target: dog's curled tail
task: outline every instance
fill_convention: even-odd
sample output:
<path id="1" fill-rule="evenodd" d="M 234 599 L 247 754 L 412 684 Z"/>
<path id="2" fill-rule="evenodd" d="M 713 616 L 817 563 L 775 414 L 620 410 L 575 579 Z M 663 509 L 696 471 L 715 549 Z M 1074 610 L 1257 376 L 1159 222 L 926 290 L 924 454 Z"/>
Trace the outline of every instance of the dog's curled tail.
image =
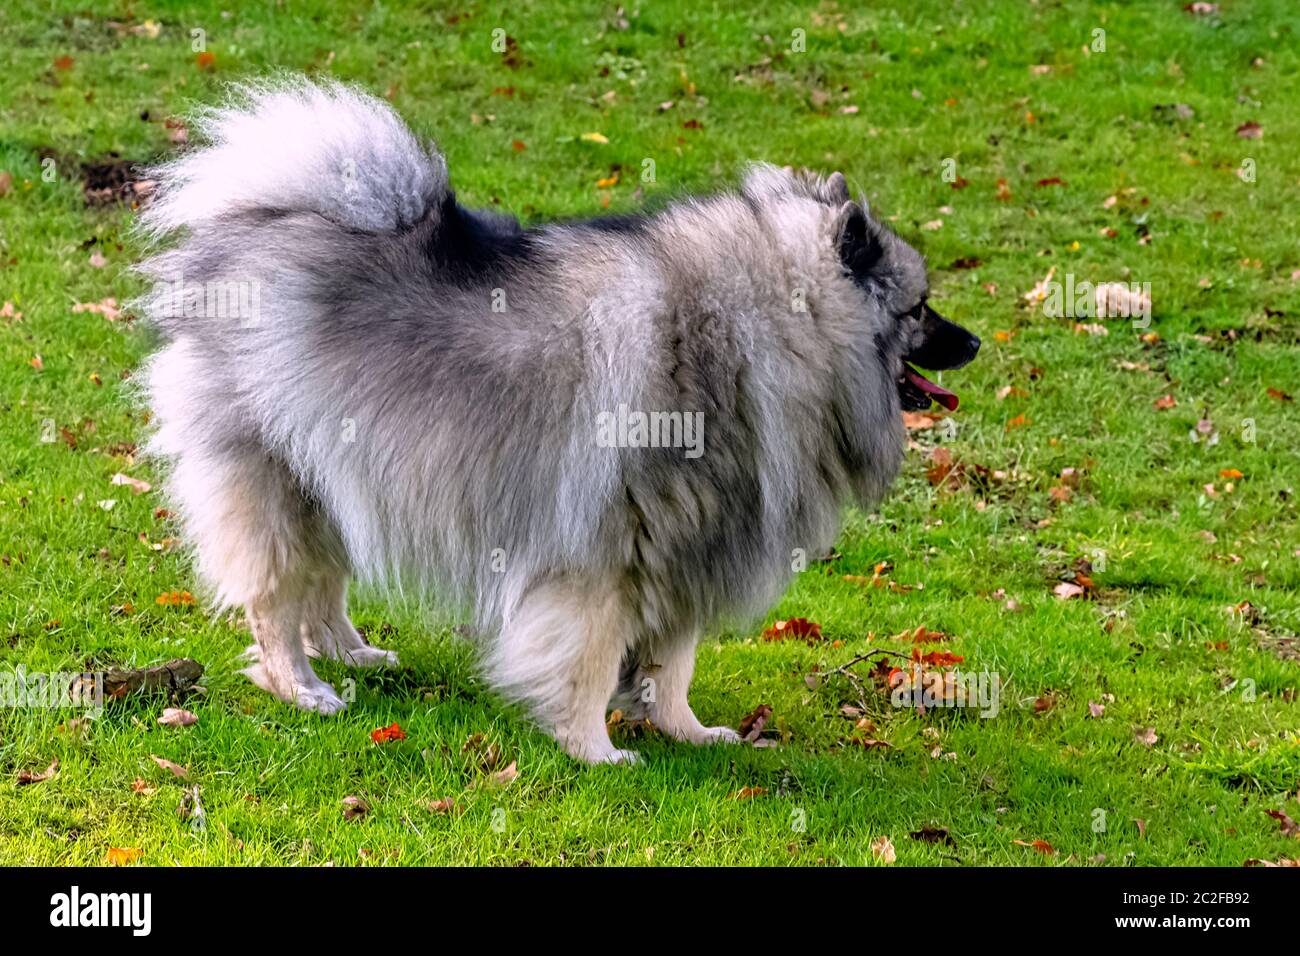
<path id="1" fill-rule="evenodd" d="M 157 196 L 142 213 L 141 226 L 152 238 L 161 238 L 182 227 L 193 229 L 239 214 L 313 212 L 345 228 L 369 232 L 390 232 L 409 226 L 439 207 L 449 190 L 445 160 L 435 148 L 422 144 L 386 102 L 339 82 L 292 77 L 235 85 L 225 105 L 203 108 L 189 121 L 207 144 L 149 171 L 158 184 Z"/>

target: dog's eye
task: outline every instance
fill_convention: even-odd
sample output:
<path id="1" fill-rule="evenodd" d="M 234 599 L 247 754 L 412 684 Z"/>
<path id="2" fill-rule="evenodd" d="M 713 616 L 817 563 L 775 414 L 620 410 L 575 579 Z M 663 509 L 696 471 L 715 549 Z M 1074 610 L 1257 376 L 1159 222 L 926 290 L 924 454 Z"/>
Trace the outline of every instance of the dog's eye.
<path id="1" fill-rule="evenodd" d="M 926 303 L 926 299 L 923 298 L 911 309 L 904 313 L 902 317 L 911 319 L 920 320 L 923 314 Z"/>

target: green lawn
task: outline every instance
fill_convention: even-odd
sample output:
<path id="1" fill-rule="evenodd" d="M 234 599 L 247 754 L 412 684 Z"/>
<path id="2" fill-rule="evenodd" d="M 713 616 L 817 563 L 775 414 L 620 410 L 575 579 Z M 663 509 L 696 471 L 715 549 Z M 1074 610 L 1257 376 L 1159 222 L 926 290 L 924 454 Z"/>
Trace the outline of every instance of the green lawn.
<path id="1" fill-rule="evenodd" d="M 0 207 L 0 336 L 0 673 L 139 667 L 190 656 L 207 667 L 193 727 L 159 727 L 164 697 L 117 700 L 88 725 L 72 709 L 0 708 L 0 864 L 101 864 L 112 847 L 139 851 L 138 864 L 877 864 L 871 843 L 888 836 L 900 864 L 1223 865 L 1300 856 L 1269 809 L 1300 817 L 1300 539 L 1297 500 L 1300 390 L 1300 265 L 1294 209 L 1300 197 L 1300 55 L 1291 0 L 1223 0 L 1217 14 L 1193 15 L 1179 2 L 939 2 L 744 4 L 515 2 L 499 15 L 483 3 L 181 3 L 12 0 L 0 21 L 0 168 L 12 176 Z M 405 662 L 399 673 L 360 676 L 351 709 L 329 720 L 281 706 L 238 675 L 243 625 L 157 596 L 197 588 L 156 490 L 137 495 L 111 477 L 157 478 L 132 452 L 148 426 L 124 387 L 151 343 L 134 322 L 74 307 L 138 292 L 128 207 L 85 204 L 80 163 L 166 156 L 178 133 L 164 121 L 219 96 L 223 81 L 276 67 L 351 78 L 382 94 L 446 151 L 460 197 L 533 219 L 635 209 L 665 196 L 733 182 L 747 159 L 840 170 L 930 258 L 936 307 L 984 337 L 977 363 L 945 379 L 964 399 L 951 421 L 920 430 L 893 495 L 875 514 L 850 513 L 833 562 L 811 563 L 767 619 L 702 644 L 692 700 L 704 723 L 734 724 L 766 702 L 777 747 L 698 750 L 652 737 L 630 741 L 646 758 L 635 767 L 580 767 L 486 690 L 450 623 L 376 596 L 354 595 L 355 619 Z M 872 684 L 812 677 L 874 649 L 912 650 L 900 633 L 923 625 L 948 637 L 923 648 L 961 655 L 960 670 L 999 675 L 1000 711 L 895 708 Z M 1052 269 L 1080 280 L 1149 283 L 1155 312 L 1148 330 L 1110 319 L 1102 336 L 1027 306 L 1022 296 Z M 824 642 L 762 641 L 763 627 L 796 616 L 820 622 Z M 948 448 L 957 471 L 937 485 L 926 476 L 932 447 Z M 1093 565 L 1084 597 L 1054 596 L 1083 558 Z M 507 787 L 489 783 L 490 744 L 519 774 Z M 177 814 L 183 795 L 197 786 L 206 827 Z M 906 591 L 863 584 L 879 562 Z M 407 739 L 378 745 L 369 732 L 397 721 Z M 361 796 L 371 811 L 345 820 L 343 800 Z M 155 764 L 153 754 L 189 768 L 187 782 Z M 860 699 L 873 731 L 842 711 Z M 432 813 L 428 803 L 451 796 L 461 812 Z M 951 841 L 912 838 L 926 827 L 946 828 Z M 51 780 L 18 784 L 58 760 Z M 494 53 L 495 29 L 513 40 Z"/>

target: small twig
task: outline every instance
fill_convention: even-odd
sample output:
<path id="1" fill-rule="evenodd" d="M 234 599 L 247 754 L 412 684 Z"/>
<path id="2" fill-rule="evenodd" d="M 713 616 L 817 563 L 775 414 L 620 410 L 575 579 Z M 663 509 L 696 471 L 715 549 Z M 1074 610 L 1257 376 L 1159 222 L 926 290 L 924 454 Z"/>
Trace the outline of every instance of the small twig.
<path id="1" fill-rule="evenodd" d="M 860 708 L 864 711 L 868 709 L 866 688 L 862 679 L 850 669 L 857 664 L 865 662 L 877 655 L 888 655 L 910 660 L 908 654 L 884 648 L 877 648 L 865 653 L 857 655 L 848 661 L 831 670 L 820 672 L 818 676 L 822 678 L 833 675 L 839 675 L 844 677 L 851 683 L 858 698 L 857 702 Z"/>

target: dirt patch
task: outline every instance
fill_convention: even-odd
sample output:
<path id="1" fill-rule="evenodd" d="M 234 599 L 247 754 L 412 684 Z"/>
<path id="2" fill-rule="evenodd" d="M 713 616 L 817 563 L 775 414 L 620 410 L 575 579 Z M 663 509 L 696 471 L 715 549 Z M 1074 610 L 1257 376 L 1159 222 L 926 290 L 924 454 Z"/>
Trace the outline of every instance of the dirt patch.
<path id="1" fill-rule="evenodd" d="M 87 207 L 99 207 L 121 203 L 137 207 L 153 192 L 153 181 L 143 178 L 143 164 L 135 160 L 126 159 L 114 151 L 99 158 L 83 161 L 60 155 L 46 147 L 37 151 L 41 160 L 53 159 L 58 170 L 77 170 L 77 176 L 82 186 L 84 202 Z"/>

